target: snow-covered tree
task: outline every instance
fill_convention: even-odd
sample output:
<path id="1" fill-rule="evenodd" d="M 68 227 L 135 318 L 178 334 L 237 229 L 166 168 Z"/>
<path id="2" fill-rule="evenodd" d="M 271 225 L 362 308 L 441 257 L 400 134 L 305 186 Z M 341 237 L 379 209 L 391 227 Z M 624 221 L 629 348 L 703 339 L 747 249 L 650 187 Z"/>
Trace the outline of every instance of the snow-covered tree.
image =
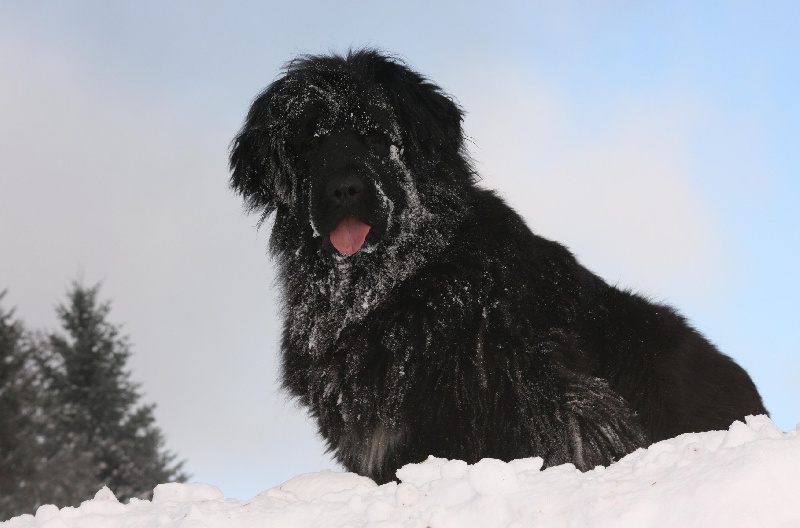
<path id="1" fill-rule="evenodd" d="M 187 477 L 175 455 L 165 450 L 163 434 L 155 424 L 154 405 L 143 405 L 137 385 L 132 382 L 125 364 L 131 355 L 129 339 L 121 334 L 120 328 L 107 320 L 111 304 L 98 302 L 99 286 L 87 288 L 75 283 L 68 292 L 66 302 L 56 309 L 62 328 L 57 332 L 31 332 L 1 304 L 5 293 L 0 291 L 0 521 L 18 514 L 34 512 L 40 504 L 74 505 L 89 498 L 104 485 L 109 486 L 120 500 L 134 497 L 147 498 L 156 484 L 167 482 L 184 482 Z"/>
<path id="2" fill-rule="evenodd" d="M 184 482 L 187 477 L 181 470 L 183 462 L 175 463 L 175 456 L 164 449 L 164 437 L 155 423 L 153 413 L 154 405 L 141 405 L 138 386 L 131 381 L 126 365 L 131 353 L 129 339 L 120 333 L 120 327 L 109 322 L 110 303 L 98 301 L 99 285 L 89 288 L 74 282 L 67 295 L 67 302 L 56 309 L 63 331 L 50 334 L 48 340 L 48 356 L 44 362 L 46 375 L 50 382 L 49 390 L 60 403 L 59 429 L 64 433 L 80 435 L 75 440 L 84 444 L 84 451 L 91 453 L 94 474 L 101 483 L 108 486 L 120 500 L 132 497 L 147 498 L 156 484 L 172 481 Z"/>
<path id="3" fill-rule="evenodd" d="M 18 514 L 33 512 L 39 505 L 47 502 L 62 505 L 76 504 L 88 497 L 102 485 L 91 470 L 91 455 L 82 449 L 83 443 L 79 441 L 80 434 L 61 430 L 57 427 L 60 405 L 48 391 L 49 384 L 41 368 L 43 357 L 42 338 L 26 330 L 21 322 L 14 319 L 13 312 L 0 307 L 0 521 Z"/>
<path id="4" fill-rule="evenodd" d="M 14 513 L 10 497 L 16 493 L 20 483 L 28 479 L 33 472 L 29 434 L 31 430 L 31 417 L 24 410 L 34 395 L 25 380 L 28 376 L 25 368 L 26 359 L 22 343 L 24 332 L 21 322 L 14 319 L 13 311 L 7 311 L 0 304 L 0 520 Z M 5 295 L 4 291 L 0 295 L 0 302 Z"/>

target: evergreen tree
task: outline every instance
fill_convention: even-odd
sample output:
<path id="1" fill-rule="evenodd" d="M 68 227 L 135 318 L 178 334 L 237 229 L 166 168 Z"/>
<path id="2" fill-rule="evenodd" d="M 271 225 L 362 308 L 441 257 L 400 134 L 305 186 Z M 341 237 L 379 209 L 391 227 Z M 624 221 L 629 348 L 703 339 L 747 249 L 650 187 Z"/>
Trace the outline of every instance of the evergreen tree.
<path id="1" fill-rule="evenodd" d="M 3 515 L 8 508 L 5 498 L 15 493 L 19 484 L 29 478 L 32 473 L 32 461 L 25 451 L 31 441 L 25 433 L 30 430 L 30 416 L 22 411 L 31 397 L 25 378 L 25 355 L 22 348 L 22 341 L 24 330 L 21 323 L 13 318 L 13 311 L 6 311 L 0 304 L 0 520 L 4 519 Z M 0 295 L 0 302 L 7 292 L 3 291 Z"/>
<path id="2" fill-rule="evenodd" d="M 56 426 L 59 409 L 58 403 L 49 396 L 48 384 L 40 368 L 42 357 L 41 339 L 25 330 L 21 322 L 13 319 L 13 312 L 0 307 L 0 521 L 24 513 L 32 513 L 40 504 L 53 503 L 61 505 L 74 504 L 92 495 L 101 485 L 91 471 L 91 458 L 88 453 L 81 450 L 75 434 L 59 432 Z"/>
<path id="3" fill-rule="evenodd" d="M 118 327 L 106 321 L 111 305 L 98 302 L 99 285 L 89 289 L 74 283 L 64 304 L 56 309 L 63 331 L 59 333 L 31 333 L 1 305 L 5 293 L 0 291 L 0 521 L 24 513 L 33 513 L 41 504 L 74 505 L 89 498 L 104 485 L 109 486 L 120 500 L 136 497 L 147 498 L 156 484 L 172 481 L 183 482 L 188 477 L 181 470 L 183 462 L 175 463 L 175 455 L 164 450 L 164 437 L 155 424 L 152 405 L 139 405 L 140 395 L 125 366 L 130 354 L 130 344 Z"/>
<path id="4" fill-rule="evenodd" d="M 67 296 L 67 302 L 56 309 L 64 332 L 50 334 L 48 342 L 49 355 L 44 363 L 45 376 L 50 380 L 50 390 L 61 406 L 58 428 L 69 436 L 70 443 L 83 444 L 82 450 L 91 454 L 94 474 L 101 483 L 108 486 L 120 500 L 136 497 L 148 498 L 156 484 L 172 481 L 184 482 L 188 476 L 181 470 L 183 462 L 175 463 L 175 456 L 164 450 L 164 437 L 155 424 L 152 405 L 140 405 L 138 387 L 130 379 L 126 366 L 130 353 L 129 338 L 120 334 L 120 328 L 107 321 L 111 304 L 98 302 L 99 284 L 89 289 L 75 282 Z"/>

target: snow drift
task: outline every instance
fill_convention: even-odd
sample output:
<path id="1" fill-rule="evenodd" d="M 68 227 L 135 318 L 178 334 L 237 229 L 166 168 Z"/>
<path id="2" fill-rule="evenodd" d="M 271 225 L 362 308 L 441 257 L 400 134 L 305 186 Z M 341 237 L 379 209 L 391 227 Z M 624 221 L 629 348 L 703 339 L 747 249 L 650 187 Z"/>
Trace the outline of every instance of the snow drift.
<path id="1" fill-rule="evenodd" d="M 487 458 L 471 466 L 461 461 L 430 458 L 423 463 L 407 465 L 397 472 L 400 482 L 377 486 L 372 480 L 350 473 L 323 472 L 301 475 L 250 500 L 225 499 L 217 488 L 204 484 L 163 484 L 156 487 L 152 501 L 134 500 L 123 506 L 106 487 L 77 508 L 40 507 L 34 515 L 24 515 L 0 524 L 4 528 L 116 528 L 187 527 L 241 528 L 275 526 L 286 528 L 367 526 L 378 528 L 520 527 L 525 526 L 555 527 L 568 526 L 614 527 L 741 526 L 800 527 L 800 427 L 784 434 L 769 418 L 761 416 L 734 423 L 728 430 L 684 435 L 636 451 L 610 466 L 582 473 L 569 464 L 541 470 L 541 458 L 516 460 L 509 463 Z"/>

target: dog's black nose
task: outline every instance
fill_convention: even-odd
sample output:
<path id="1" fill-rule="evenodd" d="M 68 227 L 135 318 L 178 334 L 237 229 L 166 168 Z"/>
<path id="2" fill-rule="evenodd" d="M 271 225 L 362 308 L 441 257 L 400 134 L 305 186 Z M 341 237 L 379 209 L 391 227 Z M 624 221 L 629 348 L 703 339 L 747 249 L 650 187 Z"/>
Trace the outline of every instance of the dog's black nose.
<path id="1" fill-rule="evenodd" d="M 326 189 L 327 195 L 332 202 L 337 205 L 350 205 L 360 200 L 364 186 L 362 180 L 357 176 L 353 174 L 348 174 L 343 176 L 334 178 L 329 182 Z"/>

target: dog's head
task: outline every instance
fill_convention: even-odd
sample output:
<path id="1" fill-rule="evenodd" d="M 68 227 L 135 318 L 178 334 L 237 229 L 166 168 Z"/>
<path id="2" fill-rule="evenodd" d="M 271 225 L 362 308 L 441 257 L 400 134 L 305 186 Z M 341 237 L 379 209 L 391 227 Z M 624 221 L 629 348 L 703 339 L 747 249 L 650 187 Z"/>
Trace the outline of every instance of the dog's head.
<path id="1" fill-rule="evenodd" d="M 436 86 L 395 59 L 371 50 L 359 50 L 343 56 L 305 56 L 288 63 L 285 74 L 255 99 L 241 131 L 233 141 L 230 162 L 232 172 L 231 187 L 244 197 L 250 209 L 260 212 L 264 218 L 276 212 L 272 241 L 272 251 L 286 252 L 310 247 L 321 253 L 348 255 L 368 253 L 405 235 L 410 225 L 442 208 L 436 204 L 453 202 L 472 181 L 461 129 L 462 111 Z"/>

